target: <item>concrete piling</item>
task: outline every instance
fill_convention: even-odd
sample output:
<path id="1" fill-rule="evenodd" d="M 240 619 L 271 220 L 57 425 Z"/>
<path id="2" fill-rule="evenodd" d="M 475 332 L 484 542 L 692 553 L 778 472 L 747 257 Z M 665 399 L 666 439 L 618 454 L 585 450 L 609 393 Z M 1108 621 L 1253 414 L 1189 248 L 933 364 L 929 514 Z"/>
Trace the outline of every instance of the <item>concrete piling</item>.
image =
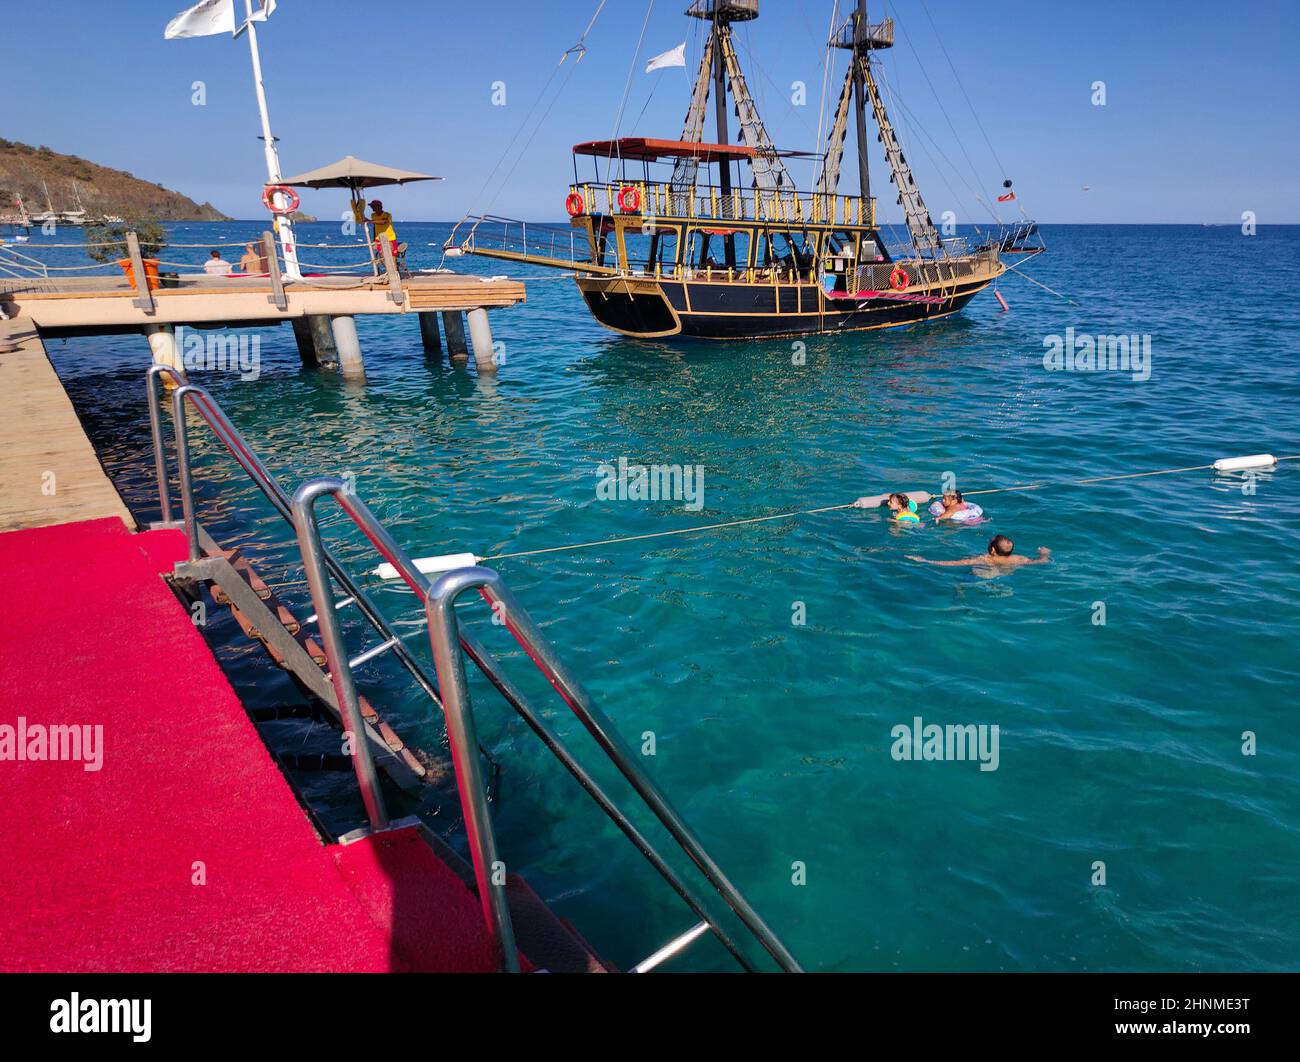
<path id="1" fill-rule="evenodd" d="M 464 320 L 460 311 L 442 311 L 442 318 L 448 352 L 452 362 L 462 364 L 468 361 L 469 353 L 466 337 Z"/>
<path id="2" fill-rule="evenodd" d="M 184 367 L 183 360 L 176 341 L 175 326 L 168 324 L 152 324 L 144 326 L 143 331 L 147 338 L 154 363 L 167 365 L 184 375 Z M 176 385 L 171 375 L 163 374 L 164 385 L 169 388 Z"/>
<path id="3" fill-rule="evenodd" d="M 466 315 L 472 342 L 476 367 L 481 372 L 495 372 L 497 368 L 495 353 L 488 313 L 484 307 L 469 310 Z"/>
<path id="4" fill-rule="evenodd" d="M 330 320 L 335 345 L 337 349 L 339 371 L 346 376 L 364 376 L 364 364 L 354 317 L 349 315 L 337 315 Z"/>
<path id="5" fill-rule="evenodd" d="M 314 366 L 318 364 L 317 352 L 310 320 L 305 317 L 294 317 L 291 322 L 299 355 L 304 365 Z"/>
<path id="6" fill-rule="evenodd" d="M 338 361 L 338 351 L 334 336 L 330 317 L 326 315 L 308 315 L 306 319 L 310 327 L 314 345 L 316 363 L 322 365 L 335 365 Z"/>
<path id="7" fill-rule="evenodd" d="M 441 357 L 442 347 L 436 314 L 431 312 L 420 312 L 418 316 L 421 338 L 424 351 L 428 354 Z"/>

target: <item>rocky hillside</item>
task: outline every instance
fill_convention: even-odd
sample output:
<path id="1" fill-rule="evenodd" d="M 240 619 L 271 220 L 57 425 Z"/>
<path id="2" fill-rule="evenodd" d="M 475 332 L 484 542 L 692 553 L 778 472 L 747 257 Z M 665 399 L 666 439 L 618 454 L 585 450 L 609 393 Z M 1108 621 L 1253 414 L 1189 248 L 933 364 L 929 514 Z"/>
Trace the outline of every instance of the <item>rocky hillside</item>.
<path id="1" fill-rule="evenodd" d="M 199 204 L 185 196 L 122 171 L 100 166 L 76 156 L 61 154 L 43 146 L 36 147 L 0 139 L 0 215 L 17 214 L 16 195 L 20 195 L 29 213 L 40 213 L 46 209 L 45 182 L 55 211 L 78 210 L 78 198 L 90 216 L 104 215 L 172 221 L 221 221 L 230 219 L 207 203 Z"/>

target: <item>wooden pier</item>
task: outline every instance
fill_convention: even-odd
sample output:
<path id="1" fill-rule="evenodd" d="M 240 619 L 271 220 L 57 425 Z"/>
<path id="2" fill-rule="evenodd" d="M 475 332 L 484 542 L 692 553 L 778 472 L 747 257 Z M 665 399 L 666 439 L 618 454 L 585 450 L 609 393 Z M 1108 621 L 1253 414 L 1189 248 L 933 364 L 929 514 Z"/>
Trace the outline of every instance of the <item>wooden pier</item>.
<path id="1" fill-rule="evenodd" d="M 29 324 L 19 321 L 0 321 L 0 393 L 6 396 L 6 415 L 0 419 L 0 532 L 97 518 L 118 517 L 130 528 L 136 524 L 104 471 L 39 337 Z"/>
<path id="2" fill-rule="evenodd" d="M 262 275 L 169 274 L 161 283 L 136 285 L 125 276 L 50 275 L 50 267 L 26 254 L 0 259 L 0 309 L 9 317 L 23 320 L 41 335 L 58 337 L 134 333 L 145 334 L 154 360 L 184 371 L 183 352 L 176 347 L 175 328 L 228 329 L 292 324 L 300 355 L 305 363 L 336 366 L 345 375 L 363 376 L 365 366 L 354 319 L 359 315 L 415 315 L 425 352 L 441 356 L 443 347 L 436 318 L 441 315 L 452 362 L 469 361 L 469 334 L 478 371 L 495 372 L 498 363 L 487 312 L 526 301 L 523 282 L 497 277 L 458 274 L 444 270 L 404 271 L 398 251 L 385 237 L 369 272 L 299 273 L 282 268 L 273 234 L 264 232 L 260 248 L 270 271 Z M 146 260 L 135 232 L 127 233 L 125 264 L 134 278 L 146 277 Z"/>

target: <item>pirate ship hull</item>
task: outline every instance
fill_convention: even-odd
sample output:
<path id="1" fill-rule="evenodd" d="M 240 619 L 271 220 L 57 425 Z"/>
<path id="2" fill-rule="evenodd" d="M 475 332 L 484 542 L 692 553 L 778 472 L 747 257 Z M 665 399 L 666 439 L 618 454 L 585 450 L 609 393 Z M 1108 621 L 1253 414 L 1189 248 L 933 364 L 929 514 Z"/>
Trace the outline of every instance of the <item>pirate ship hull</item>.
<path id="1" fill-rule="evenodd" d="M 734 340 L 789 337 L 901 327 L 935 320 L 958 312 L 1001 273 L 1001 267 L 992 275 L 955 284 L 932 295 L 918 292 L 828 293 L 816 283 L 741 284 L 734 282 L 664 281 L 617 277 L 578 277 L 576 283 L 593 317 L 603 326 L 624 335 L 644 339 L 688 338 L 706 340 Z"/>

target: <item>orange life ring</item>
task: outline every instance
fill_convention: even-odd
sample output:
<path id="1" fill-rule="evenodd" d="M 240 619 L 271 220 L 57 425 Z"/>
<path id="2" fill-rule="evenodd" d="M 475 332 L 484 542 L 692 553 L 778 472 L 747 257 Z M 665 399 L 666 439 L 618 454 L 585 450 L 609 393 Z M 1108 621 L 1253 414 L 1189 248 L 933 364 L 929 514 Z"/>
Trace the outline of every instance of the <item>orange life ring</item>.
<path id="1" fill-rule="evenodd" d="M 617 201 L 620 208 L 624 213 L 634 213 L 638 211 L 640 206 L 640 194 L 637 188 L 630 186 L 625 186 L 618 192 Z"/>
<path id="2" fill-rule="evenodd" d="M 296 211 L 300 203 L 300 197 L 294 189 L 285 185 L 266 185 L 264 189 L 262 200 L 264 204 L 273 214 L 288 215 Z M 289 205 L 283 208 L 276 207 L 274 197 L 277 193 L 288 197 Z"/>
<path id="3" fill-rule="evenodd" d="M 571 217 L 575 217 L 585 212 L 585 204 L 582 195 L 574 190 L 568 196 L 565 202 L 566 210 Z"/>
<path id="4" fill-rule="evenodd" d="M 895 291 L 901 291 L 909 286 L 910 279 L 906 271 L 901 266 L 897 266 L 890 274 L 890 282 Z"/>

